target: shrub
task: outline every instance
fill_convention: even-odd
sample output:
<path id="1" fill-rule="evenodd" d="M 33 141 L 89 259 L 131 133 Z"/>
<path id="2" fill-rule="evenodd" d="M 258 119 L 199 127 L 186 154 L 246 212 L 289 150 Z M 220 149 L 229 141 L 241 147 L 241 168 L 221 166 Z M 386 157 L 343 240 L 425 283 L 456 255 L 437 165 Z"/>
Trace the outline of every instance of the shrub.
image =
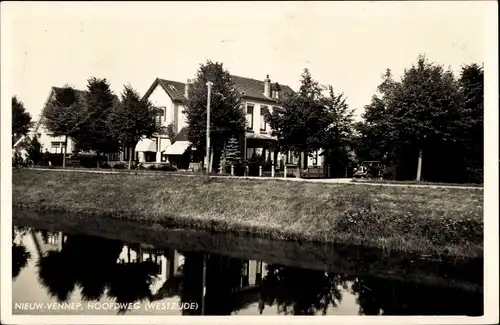
<path id="1" fill-rule="evenodd" d="M 128 167 L 124 164 L 126 163 L 118 162 L 120 163 L 116 163 L 113 167 L 113 169 L 125 169 Z"/>
<path id="2" fill-rule="evenodd" d="M 148 166 L 147 169 L 150 170 L 156 170 L 157 169 L 155 165 L 150 165 L 152 166 Z"/>
<path id="3" fill-rule="evenodd" d="M 105 169 L 109 169 L 112 167 L 107 163 L 106 162 L 101 164 L 100 163 L 100 168 Z"/>
<path id="4" fill-rule="evenodd" d="M 96 168 L 97 166 L 97 156 L 95 155 L 87 155 L 83 154 L 85 155 L 80 155 L 72 157 L 72 159 L 78 160 L 81 167 L 90 168 Z M 101 157 L 100 157 L 101 159 L 103 158 Z"/>
<path id="5" fill-rule="evenodd" d="M 241 163 L 234 164 L 234 175 L 237 176 L 243 176 L 244 174 L 244 168 L 245 170 L 244 164 L 240 162 Z M 226 164 L 225 173 L 223 174 L 231 175 L 231 164 L 227 165 Z"/>
<path id="6" fill-rule="evenodd" d="M 167 165 L 163 165 L 159 167 L 158 170 L 165 171 L 177 171 L 177 168 L 175 166 Z"/>

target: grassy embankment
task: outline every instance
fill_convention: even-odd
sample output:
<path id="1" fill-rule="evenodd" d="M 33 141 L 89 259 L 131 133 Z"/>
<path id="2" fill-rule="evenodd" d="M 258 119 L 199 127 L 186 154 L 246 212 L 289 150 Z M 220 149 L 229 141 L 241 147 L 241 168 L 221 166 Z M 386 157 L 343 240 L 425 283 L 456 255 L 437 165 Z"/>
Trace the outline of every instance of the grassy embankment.
<path id="1" fill-rule="evenodd" d="M 327 184 L 229 179 L 212 179 L 208 184 L 198 177 L 165 176 L 147 177 L 140 175 L 19 170 L 13 172 L 13 206 L 18 208 L 66 212 L 69 219 L 93 215 L 120 220 L 130 220 L 143 224 L 167 227 L 174 226 L 253 235 L 267 238 L 327 242 L 378 248 L 394 251 L 448 255 L 460 257 L 480 257 L 483 253 L 483 191 L 479 189 L 470 190 L 449 188 L 431 189 L 427 188 L 367 186 L 344 184 Z"/>

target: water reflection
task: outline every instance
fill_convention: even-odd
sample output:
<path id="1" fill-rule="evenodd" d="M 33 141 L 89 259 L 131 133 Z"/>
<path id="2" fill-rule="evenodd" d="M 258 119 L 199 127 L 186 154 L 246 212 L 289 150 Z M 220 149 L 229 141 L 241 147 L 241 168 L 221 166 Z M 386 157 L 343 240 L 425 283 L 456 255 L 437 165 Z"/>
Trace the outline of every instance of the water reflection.
<path id="1" fill-rule="evenodd" d="M 483 299 L 481 295 L 475 295 L 459 290 L 453 288 L 449 288 L 445 290 L 429 286 L 402 282 L 389 279 L 367 278 L 356 278 L 352 285 L 352 291 L 357 297 L 357 302 L 359 306 L 359 313 L 365 315 L 445 315 L 464 314 L 468 316 L 478 316 L 482 315 L 483 303 Z"/>
<path id="2" fill-rule="evenodd" d="M 319 313 L 326 315 L 330 306 L 336 307 L 342 300 L 342 291 L 347 289 L 347 277 L 344 275 L 334 274 L 320 271 L 273 265 L 269 265 L 267 274 L 264 279 L 262 292 L 263 296 L 263 302 L 270 306 L 276 305 L 279 314 L 292 315 L 315 315 Z M 261 314 L 264 309 L 264 303 L 259 306 Z"/>
<path id="3" fill-rule="evenodd" d="M 12 249 L 12 277 L 14 281 L 17 278 L 22 269 L 27 265 L 28 261 L 31 257 L 30 253 L 25 246 L 22 240 L 27 233 L 27 229 L 16 228 L 13 232 Z"/>
<path id="4" fill-rule="evenodd" d="M 136 260 L 132 261 L 129 256 L 131 249 L 126 247 L 128 255 L 126 263 L 124 258 L 119 258 L 125 246 L 121 242 L 102 238 L 80 235 L 73 235 L 63 236 L 60 232 L 56 241 L 57 249 L 48 251 L 45 255 L 42 251 L 38 252 L 40 257 L 37 264 L 40 283 L 45 287 L 50 295 L 57 298 L 58 302 L 65 302 L 78 285 L 81 290 L 81 300 L 86 301 L 99 301 L 105 293 L 117 303 L 130 303 L 151 299 L 152 295 L 149 287 L 152 283 L 154 275 L 159 274 L 159 265 L 153 262 L 152 253 L 147 260 L 143 260 L 144 255 L 140 254 Z M 44 236 L 40 236 L 46 246 L 48 243 Z M 141 251 L 140 247 L 135 253 L 137 256 L 137 251 Z M 121 313 L 126 312 L 122 308 Z"/>
<path id="5" fill-rule="evenodd" d="M 43 231 L 32 229 L 15 229 L 13 240 L 13 304 L 28 301 L 46 301 L 113 302 L 122 304 L 119 310 L 108 310 L 99 312 L 119 314 L 224 315 L 240 314 L 319 315 L 343 314 L 383 315 L 482 315 L 482 293 L 449 288 L 441 288 L 372 277 L 357 277 L 318 270 L 280 265 L 225 256 L 220 254 L 180 250 L 176 247 L 165 247 L 157 248 L 142 244 L 128 243 L 92 236 Z M 193 304 L 196 308 L 165 308 L 157 310 L 127 310 L 124 303 L 146 303 Z M 30 286 L 31 274 L 36 277 L 37 288 Z M 79 314 L 96 314 L 91 310 L 81 310 Z"/>

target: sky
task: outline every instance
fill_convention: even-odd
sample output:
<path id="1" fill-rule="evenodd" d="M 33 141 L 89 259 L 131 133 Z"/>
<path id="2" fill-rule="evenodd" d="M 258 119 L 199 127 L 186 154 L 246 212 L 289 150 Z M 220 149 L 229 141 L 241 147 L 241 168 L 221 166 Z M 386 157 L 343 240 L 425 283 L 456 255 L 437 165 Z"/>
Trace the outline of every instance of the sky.
<path id="1" fill-rule="evenodd" d="M 297 91 L 303 69 L 308 67 L 314 79 L 323 84 L 333 86 L 336 92 L 344 93 L 350 106 L 359 116 L 374 94 L 384 72 L 389 67 L 397 78 L 415 62 L 418 54 L 425 54 L 429 60 L 453 69 L 458 72 L 463 64 L 484 62 L 487 48 L 485 16 L 497 7 L 494 1 L 484 2 L 476 1 L 360 2 L 127 2 L 118 3 L 96 2 L 34 2 L 2 3 L 2 14 L 7 13 L 8 20 L 1 24 L 8 27 L 9 35 L 8 41 L 2 42 L 11 56 L 10 77 L 13 95 L 17 95 L 34 118 L 38 117 L 52 86 L 72 85 L 83 90 L 89 77 L 107 78 L 114 93 L 121 93 L 124 85 L 130 84 L 143 95 L 157 77 L 183 82 L 194 76 L 199 65 L 207 60 L 222 62 L 231 74 L 263 80 L 269 74 L 271 81 L 289 85 Z"/>

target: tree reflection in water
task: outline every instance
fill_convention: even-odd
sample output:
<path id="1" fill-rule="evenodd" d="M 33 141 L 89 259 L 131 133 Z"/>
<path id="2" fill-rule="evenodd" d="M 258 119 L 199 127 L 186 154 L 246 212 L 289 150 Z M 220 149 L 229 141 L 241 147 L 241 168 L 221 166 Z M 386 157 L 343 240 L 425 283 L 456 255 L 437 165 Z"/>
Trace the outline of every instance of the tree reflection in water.
<path id="1" fill-rule="evenodd" d="M 141 300 L 150 296 L 149 287 L 152 277 L 157 271 L 157 266 L 150 262 L 127 264 L 118 264 L 117 261 L 123 247 L 121 242 L 97 237 L 78 235 L 68 235 L 61 251 L 50 251 L 38 261 L 38 271 L 40 283 L 48 289 L 49 294 L 61 302 L 66 301 L 76 286 L 80 286 L 82 299 L 86 301 L 100 300 L 107 289 L 109 298 L 115 298 L 117 302 L 133 302 Z"/>
<path id="2" fill-rule="evenodd" d="M 138 263 L 115 264 L 116 271 L 108 283 L 109 287 L 108 296 L 115 299 L 116 303 L 133 303 L 138 301 L 151 300 L 152 295 L 150 290 L 150 286 L 153 280 L 153 275 L 158 272 L 158 266 L 149 261 Z M 127 310 L 120 310 L 123 313 Z"/>
<path id="3" fill-rule="evenodd" d="M 279 314 L 292 315 L 315 315 L 319 313 L 326 316 L 329 306 L 335 307 L 342 301 L 342 288 L 345 289 L 347 285 L 345 280 L 342 276 L 335 274 L 331 274 L 321 271 L 276 265 L 267 265 L 268 274 L 263 278 L 262 297 L 262 301 L 260 305 L 261 315 L 266 304 L 270 306 L 276 305 Z"/>
<path id="4" fill-rule="evenodd" d="M 478 316 L 483 314 L 483 297 L 481 292 L 469 292 L 455 288 L 440 288 L 435 286 L 425 285 L 408 282 L 404 282 L 397 280 L 365 277 L 356 279 L 352 286 L 353 293 L 357 295 L 357 302 L 359 306 L 359 314 L 370 315 L 458 315 Z"/>
<path id="5" fill-rule="evenodd" d="M 229 315 L 245 307 L 252 302 L 245 298 L 248 293 L 242 291 L 242 272 L 244 264 L 242 260 L 223 256 L 216 254 L 206 254 L 206 293 L 204 301 L 204 315 Z M 179 284 L 180 286 L 180 297 L 182 303 L 197 303 L 199 309 L 187 309 L 183 310 L 183 315 L 201 315 L 201 311 L 203 288 L 203 253 L 191 252 L 184 252 L 184 264 L 182 268 L 182 279 Z"/>
<path id="6" fill-rule="evenodd" d="M 15 280 L 19 275 L 22 269 L 26 266 L 28 262 L 31 257 L 30 253 L 22 242 L 18 243 L 15 242 L 15 238 L 18 236 L 23 237 L 27 233 L 28 229 L 26 228 L 20 228 L 14 227 L 12 235 L 13 235 L 12 242 L 12 279 Z"/>
<path id="7" fill-rule="evenodd" d="M 206 286 L 205 309 L 206 313 L 210 315 L 229 315 L 233 312 L 243 308 L 241 304 L 242 300 L 242 295 L 240 291 L 242 279 L 243 261 L 239 259 L 224 257 L 220 255 L 210 254 L 207 260 Z"/>

